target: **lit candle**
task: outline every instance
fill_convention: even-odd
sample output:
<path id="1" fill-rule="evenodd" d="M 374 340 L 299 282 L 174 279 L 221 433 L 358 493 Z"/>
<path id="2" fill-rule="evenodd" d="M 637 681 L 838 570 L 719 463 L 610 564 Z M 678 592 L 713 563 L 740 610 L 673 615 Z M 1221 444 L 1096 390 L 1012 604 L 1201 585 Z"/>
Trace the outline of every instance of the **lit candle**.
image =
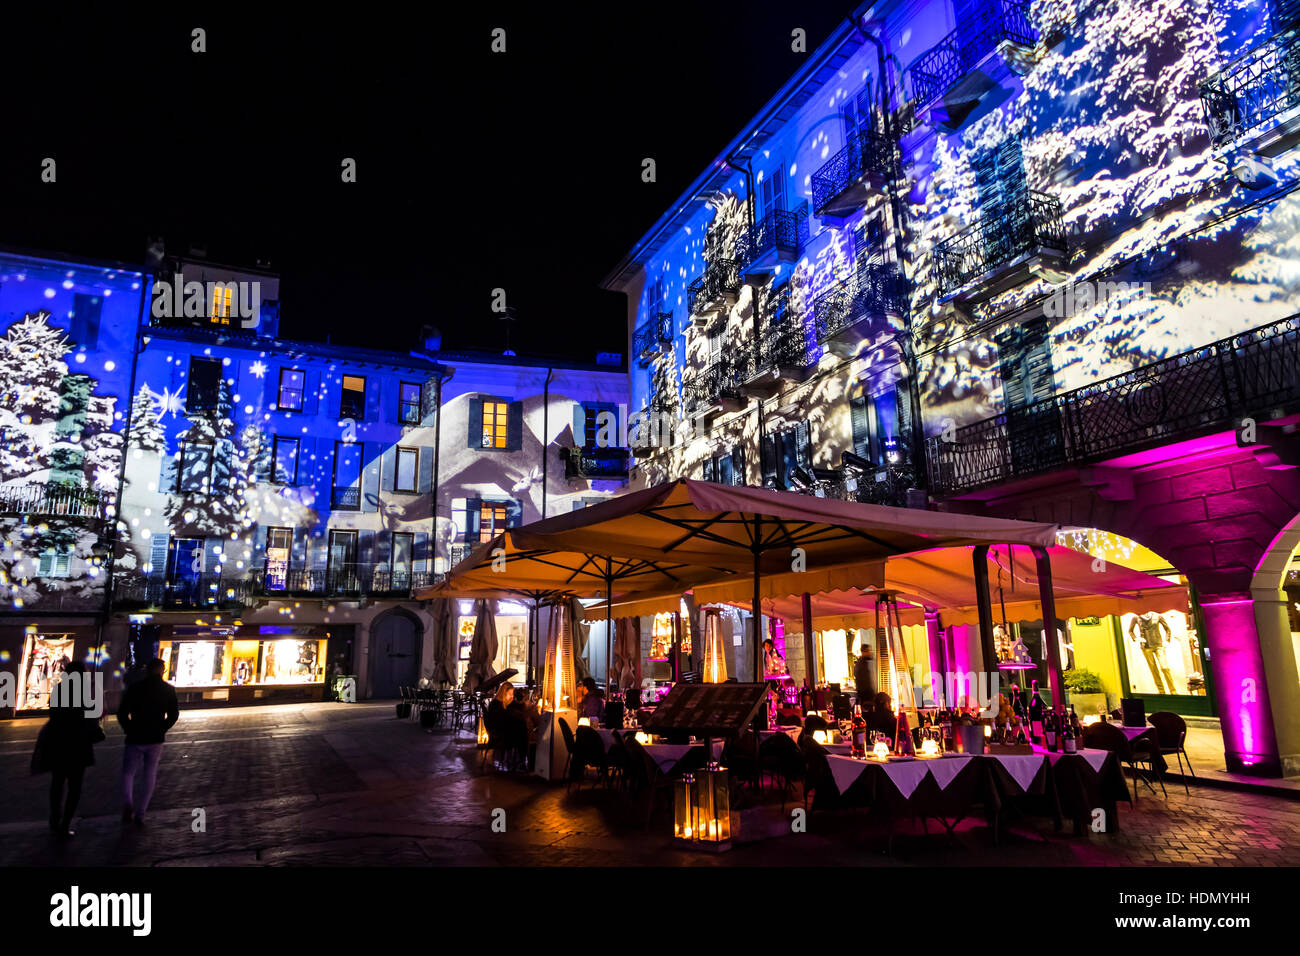
<path id="1" fill-rule="evenodd" d="M 578 721 L 578 726 L 590 726 L 590 719 L 587 717 L 580 717 Z"/>
<path id="2" fill-rule="evenodd" d="M 923 756 L 930 757 L 938 756 L 938 746 L 935 740 L 931 739 L 927 739 L 922 742 L 921 752 Z"/>
<path id="3" fill-rule="evenodd" d="M 820 744 L 824 744 L 828 742 L 828 735 L 826 731 L 822 730 L 816 730 L 813 735 L 814 741 Z"/>
<path id="4" fill-rule="evenodd" d="M 878 741 L 873 748 L 873 754 L 876 759 L 884 760 L 888 758 L 890 754 L 889 746 L 883 741 Z"/>

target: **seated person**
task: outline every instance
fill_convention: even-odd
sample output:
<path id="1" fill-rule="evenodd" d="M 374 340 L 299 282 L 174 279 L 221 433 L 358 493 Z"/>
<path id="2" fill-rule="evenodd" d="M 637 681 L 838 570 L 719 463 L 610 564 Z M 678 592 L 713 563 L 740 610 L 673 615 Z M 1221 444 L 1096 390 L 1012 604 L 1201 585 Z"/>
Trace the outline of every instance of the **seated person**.
<path id="1" fill-rule="evenodd" d="M 897 732 L 897 718 L 892 709 L 891 697 L 886 693 L 878 692 L 875 697 L 869 712 L 863 710 L 868 732 L 876 732 L 892 736 Z"/>
<path id="2" fill-rule="evenodd" d="M 580 701 L 578 709 L 578 716 L 599 720 L 603 718 L 604 712 L 604 696 L 598 687 L 594 678 L 589 676 L 584 678 L 581 685 L 583 689 L 580 693 Z"/>

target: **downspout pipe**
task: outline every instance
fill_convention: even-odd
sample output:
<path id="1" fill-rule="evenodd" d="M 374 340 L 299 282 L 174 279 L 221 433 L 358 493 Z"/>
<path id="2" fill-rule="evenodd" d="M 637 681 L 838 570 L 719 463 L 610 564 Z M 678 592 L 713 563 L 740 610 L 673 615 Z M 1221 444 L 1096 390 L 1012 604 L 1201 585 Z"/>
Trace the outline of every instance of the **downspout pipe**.
<path id="1" fill-rule="evenodd" d="M 437 528 L 440 476 L 440 440 L 443 415 L 443 387 L 454 377 L 454 369 L 440 370 L 437 376 L 437 386 L 435 400 L 436 406 L 433 477 L 431 489 L 430 514 L 430 552 L 436 564 L 438 539 Z"/>
<path id="2" fill-rule="evenodd" d="M 142 275 L 140 299 L 128 391 L 126 398 L 127 411 L 124 425 L 114 510 L 109 531 L 109 546 L 105 573 L 104 604 L 97 630 L 94 668 L 98 671 L 100 659 L 99 649 L 103 646 L 103 630 L 112 610 L 114 594 L 115 561 L 119 535 L 119 524 L 122 520 L 125 477 L 125 473 L 128 457 L 138 365 L 142 350 L 145 309 L 153 284 Z M 148 279 L 157 279 L 154 275 Z"/>
<path id="3" fill-rule="evenodd" d="M 541 438 L 542 476 L 542 493 L 541 518 L 545 518 L 547 514 L 549 427 L 549 387 L 554 377 L 554 368 L 548 368 L 544 383 L 543 420 L 543 430 Z"/>
<path id="4" fill-rule="evenodd" d="M 899 194 L 899 184 L 902 178 L 897 160 L 901 160 L 901 150 L 896 149 L 890 100 L 892 86 L 887 83 L 888 69 L 887 58 L 883 42 L 880 38 L 864 29 L 857 15 L 850 15 L 848 19 L 856 31 L 876 48 L 880 93 L 880 106 L 884 134 L 890 149 L 888 188 L 890 210 L 895 226 L 893 233 L 896 254 L 901 271 L 906 263 L 905 252 L 907 223 Z M 904 329 L 899 341 L 908 372 L 908 398 L 911 409 L 911 455 L 914 465 L 915 480 L 921 489 L 928 488 L 928 477 L 924 454 L 925 446 L 919 387 L 919 372 L 912 336 L 910 308 L 904 315 Z"/>

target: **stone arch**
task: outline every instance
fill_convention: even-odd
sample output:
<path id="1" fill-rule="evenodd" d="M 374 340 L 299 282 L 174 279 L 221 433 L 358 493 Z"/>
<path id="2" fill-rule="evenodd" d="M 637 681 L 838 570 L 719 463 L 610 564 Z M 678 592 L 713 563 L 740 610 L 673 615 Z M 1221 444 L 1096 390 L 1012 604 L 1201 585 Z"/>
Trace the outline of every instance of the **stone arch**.
<path id="1" fill-rule="evenodd" d="M 419 617 L 405 607 L 397 606 L 381 612 L 369 624 L 370 697 L 396 697 L 400 686 L 413 686 L 419 679 L 424 627 Z"/>
<path id="2" fill-rule="evenodd" d="M 1283 775 L 1300 774 L 1300 666 L 1291 632 L 1284 583 L 1294 554 L 1300 546 L 1300 515 L 1296 515 L 1274 537 L 1254 570 L 1250 587 L 1256 627 Z"/>

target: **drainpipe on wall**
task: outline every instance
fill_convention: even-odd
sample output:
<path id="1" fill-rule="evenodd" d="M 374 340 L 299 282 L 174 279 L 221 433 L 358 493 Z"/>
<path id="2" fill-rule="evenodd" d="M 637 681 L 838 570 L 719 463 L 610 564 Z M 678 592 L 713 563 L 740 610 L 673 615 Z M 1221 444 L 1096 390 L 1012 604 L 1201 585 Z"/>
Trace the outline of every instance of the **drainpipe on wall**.
<path id="1" fill-rule="evenodd" d="M 542 470 L 542 495 L 541 518 L 545 518 L 547 510 L 548 474 L 549 424 L 549 386 L 553 380 L 554 368 L 548 368 L 547 376 L 544 382 L 543 429 L 541 444 Z"/>
<path id="2" fill-rule="evenodd" d="M 885 138 L 890 147 L 890 165 L 888 183 L 890 211 L 895 225 L 893 230 L 894 240 L 900 271 L 905 268 L 905 234 L 907 223 L 898 192 L 901 172 L 895 160 L 895 145 L 890 98 L 891 87 L 887 83 L 887 58 L 882 40 L 864 29 L 856 16 L 849 16 L 849 20 L 855 30 L 876 48 L 880 89 L 880 106 Z M 904 316 L 905 326 L 899 342 L 908 374 L 908 397 L 911 408 L 912 432 L 911 441 L 915 480 L 918 487 L 923 490 L 928 487 L 928 476 L 925 458 L 924 432 L 919 391 L 919 371 L 911 334 L 910 308 Z"/>
<path id="3" fill-rule="evenodd" d="M 437 378 L 437 390 L 435 398 L 436 409 L 434 445 L 434 455 L 433 476 L 431 490 L 431 518 L 430 547 L 434 563 L 436 567 L 438 537 L 437 532 L 438 502 L 440 479 L 440 438 L 443 415 L 443 386 L 454 377 L 454 368 L 443 374 L 439 372 Z"/>
<path id="4" fill-rule="evenodd" d="M 111 613 L 114 594 L 114 582 L 115 560 L 119 534 L 118 523 L 122 520 L 125 476 L 134 403 L 135 387 L 139 358 L 142 351 L 143 323 L 151 283 L 142 274 L 140 299 L 128 391 L 126 398 L 127 410 L 123 432 L 121 454 L 113 516 L 109 536 L 110 546 L 107 557 L 104 605 L 97 628 L 94 667 L 98 672 L 100 659 L 99 648 L 103 646 L 103 633 L 105 625 Z"/>

